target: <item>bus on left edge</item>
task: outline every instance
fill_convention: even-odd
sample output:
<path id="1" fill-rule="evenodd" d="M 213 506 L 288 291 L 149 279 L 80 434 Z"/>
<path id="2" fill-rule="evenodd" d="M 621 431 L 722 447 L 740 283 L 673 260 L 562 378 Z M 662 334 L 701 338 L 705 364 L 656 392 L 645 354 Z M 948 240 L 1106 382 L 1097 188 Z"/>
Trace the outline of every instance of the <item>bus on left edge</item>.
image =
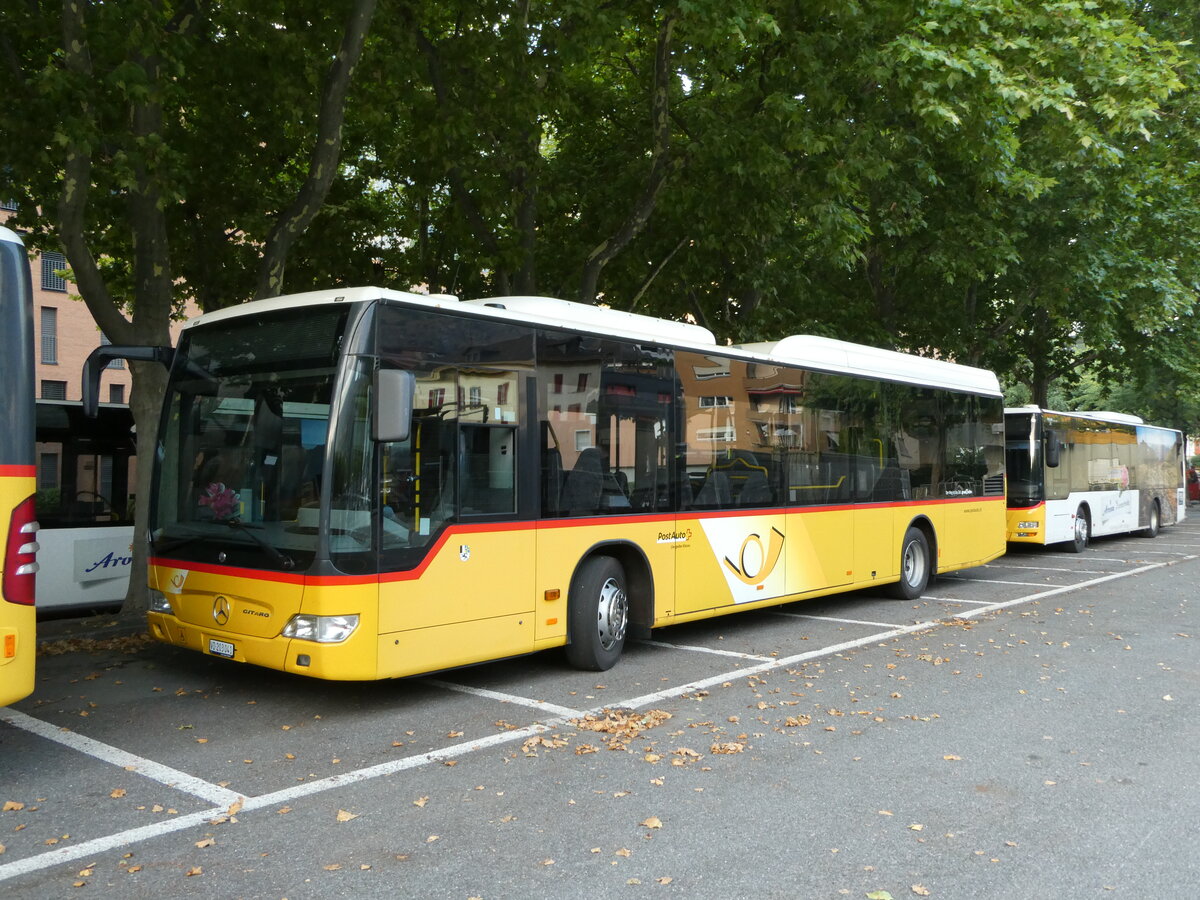
<path id="1" fill-rule="evenodd" d="M 19 235 L 0 225 L 0 362 L 5 390 L 0 395 L 4 426 L 0 431 L 0 514 L 3 518 L 5 546 L 0 603 L 0 707 L 29 695 L 33 690 L 36 648 L 35 588 L 38 523 L 35 518 L 35 404 L 33 384 L 32 290 L 27 256 Z"/>

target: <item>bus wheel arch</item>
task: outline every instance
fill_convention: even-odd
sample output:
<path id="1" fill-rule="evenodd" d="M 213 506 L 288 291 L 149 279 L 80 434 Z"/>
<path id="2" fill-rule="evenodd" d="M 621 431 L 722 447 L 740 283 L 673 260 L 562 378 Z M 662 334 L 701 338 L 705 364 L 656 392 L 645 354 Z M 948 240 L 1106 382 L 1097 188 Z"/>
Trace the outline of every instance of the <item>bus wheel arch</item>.
<path id="1" fill-rule="evenodd" d="M 908 600 L 917 599 L 926 589 L 935 576 L 937 553 L 936 533 L 931 522 L 926 517 L 922 516 L 913 520 L 906 530 L 900 546 L 900 568 L 898 581 L 889 586 L 889 592 L 895 599 Z"/>
<path id="2" fill-rule="evenodd" d="M 1091 526 L 1090 509 L 1086 503 L 1081 503 L 1077 509 L 1073 521 L 1073 537 L 1065 543 L 1065 548 L 1068 552 L 1081 553 L 1087 549 L 1091 539 Z"/>
<path id="3" fill-rule="evenodd" d="M 582 559 L 573 574 L 567 600 L 568 641 L 565 650 L 568 662 L 576 668 L 593 671 L 604 671 L 615 665 L 623 650 L 625 641 L 631 631 L 647 630 L 652 619 L 652 580 L 648 563 L 639 548 L 618 542 L 595 546 Z"/>

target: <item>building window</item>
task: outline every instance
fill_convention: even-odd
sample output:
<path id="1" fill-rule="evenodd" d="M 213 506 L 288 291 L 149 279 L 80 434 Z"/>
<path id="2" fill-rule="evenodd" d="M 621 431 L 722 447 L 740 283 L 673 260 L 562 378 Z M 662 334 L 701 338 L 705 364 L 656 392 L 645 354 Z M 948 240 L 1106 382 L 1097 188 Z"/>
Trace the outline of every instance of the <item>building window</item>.
<path id="1" fill-rule="evenodd" d="M 429 390 L 429 407 L 433 409 L 437 409 L 443 406 L 445 402 L 445 388 L 437 388 Z"/>
<path id="2" fill-rule="evenodd" d="M 58 472 L 59 454 L 55 453 L 44 452 L 39 455 L 38 480 L 38 490 L 48 490 L 58 487 Z"/>
<path id="3" fill-rule="evenodd" d="M 588 373 L 581 373 L 578 375 L 577 386 L 577 392 L 584 392 L 587 390 L 588 378 Z"/>
<path id="4" fill-rule="evenodd" d="M 553 393 L 560 394 L 563 392 L 564 376 L 562 373 L 556 373 L 553 377 Z"/>
<path id="5" fill-rule="evenodd" d="M 57 309 L 53 307 L 41 307 L 40 316 L 41 334 L 40 338 L 41 344 L 41 363 L 46 364 L 57 364 Z"/>
<path id="6" fill-rule="evenodd" d="M 508 404 L 509 382 L 498 384 L 497 393 L 497 401 L 498 405 L 504 406 Z"/>
<path id="7" fill-rule="evenodd" d="M 15 200 L 4 200 L 0 202 L 0 210 L 12 211 L 16 211 L 20 208 Z"/>
<path id="8" fill-rule="evenodd" d="M 66 269 L 67 265 L 64 254 L 54 252 L 47 252 L 42 254 L 41 261 L 41 273 L 42 289 L 47 291 L 66 292 L 66 279 L 57 273 Z"/>
<path id="9" fill-rule="evenodd" d="M 109 386 L 109 402 L 116 404 L 123 404 L 125 400 L 124 390 L 125 386 L 121 384 L 113 384 Z"/>
<path id="10" fill-rule="evenodd" d="M 472 407 L 477 407 L 482 406 L 482 388 L 479 386 L 469 386 L 469 405 Z"/>
<path id="11" fill-rule="evenodd" d="M 707 408 L 730 407 L 733 398 L 727 396 L 698 396 L 699 408 Z"/>
<path id="12" fill-rule="evenodd" d="M 42 399 L 49 400 L 66 400 L 66 388 L 67 384 L 65 381 L 47 380 L 41 381 L 41 391 Z"/>

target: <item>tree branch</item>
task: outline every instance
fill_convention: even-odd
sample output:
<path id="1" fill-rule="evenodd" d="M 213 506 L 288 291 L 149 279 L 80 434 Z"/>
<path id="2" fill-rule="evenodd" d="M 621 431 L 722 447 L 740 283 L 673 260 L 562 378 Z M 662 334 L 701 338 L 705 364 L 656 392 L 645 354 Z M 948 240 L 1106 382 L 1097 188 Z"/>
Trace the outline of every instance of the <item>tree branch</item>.
<path id="1" fill-rule="evenodd" d="M 677 165 L 670 155 L 670 53 L 672 36 L 677 13 L 669 13 L 663 19 L 656 44 L 654 80 L 652 91 L 652 119 L 653 133 L 652 164 L 641 195 L 631 212 L 614 235 L 602 241 L 590 252 L 584 265 L 578 296 L 579 302 L 594 303 L 600 274 L 605 265 L 621 252 L 637 234 L 643 230 L 654 210 L 660 191 Z"/>
<path id="2" fill-rule="evenodd" d="M 278 296 L 283 290 L 287 257 L 293 244 L 305 231 L 320 210 L 336 176 L 340 154 L 348 91 L 377 6 L 377 0 L 355 0 L 340 47 L 325 77 L 319 114 L 317 136 L 310 158 L 308 174 L 294 201 L 280 216 L 267 238 L 260 266 L 256 298 Z"/>

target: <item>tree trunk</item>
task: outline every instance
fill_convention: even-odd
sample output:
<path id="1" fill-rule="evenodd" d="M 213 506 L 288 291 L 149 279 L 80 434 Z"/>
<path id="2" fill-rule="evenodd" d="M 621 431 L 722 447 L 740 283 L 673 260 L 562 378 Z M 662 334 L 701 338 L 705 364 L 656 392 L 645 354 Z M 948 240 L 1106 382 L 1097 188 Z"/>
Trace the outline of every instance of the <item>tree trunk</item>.
<path id="1" fill-rule="evenodd" d="M 136 431 L 136 449 L 138 461 L 135 477 L 134 548 L 129 587 L 121 612 L 122 617 L 140 618 L 147 610 L 148 540 L 149 511 L 153 488 L 153 461 L 156 455 L 158 426 L 167 377 L 165 369 L 158 364 L 133 362 L 131 366 L 132 386 L 130 405 Z"/>

